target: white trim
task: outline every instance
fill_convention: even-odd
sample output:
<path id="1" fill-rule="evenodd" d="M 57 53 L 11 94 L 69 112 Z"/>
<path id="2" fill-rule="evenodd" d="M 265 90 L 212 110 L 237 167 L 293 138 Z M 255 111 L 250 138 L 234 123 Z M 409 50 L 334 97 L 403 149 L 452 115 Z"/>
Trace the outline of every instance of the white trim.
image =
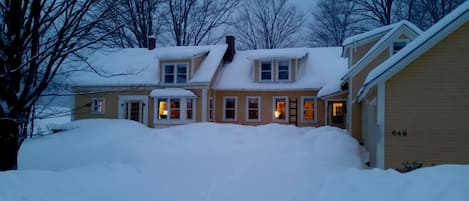
<path id="1" fill-rule="evenodd" d="M 274 75 L 275 77 L 274 70 L 275 66 L 274 64 L 274 60 L 259 60 L 259 67 L 258 65 L 259 71 L 259 76 L 258 74 L 259 78 L 259 82 L 273 82 L 274 80 Z M 270 69 L 271 75 L 271 79 L 269 80 L 263 80 L 262 77 L 262 63 L 265 62 L 270 62 L 271 64 L 271 71 Z"/>
<path id="2" fill-rule="evenodd" d="M 404 42 L 406 42 L 406 45 L 404 47 L 408 45 L 410 42 L 410 40 L 408 39 L 402 39 L 396 38 L 398 39 L 395 39 L 390 43 L 389 48 L 389 55 L 391 56 L 397 53 L 398 52 L 394 53 L 394 47 L 395 43 Z M 403 49 L 402 47 L 401 49 Z"/>
<path id="3" fill-rule="evenodd" d="M 317 97 L 313 96 L 301 96 L 301 108 L 300 112 L 301 116 L 301 122 L 304 123 L 317 123 Z M 305 120 L 304 117 L 304 105 L 305 99 L 314 99 L 314 106 L 313 111 L 314 119 L 312 120 Z"/>
<path id="4" fill-rule="evenodd" d="M 203 88 L 202 90 L 201 105 L 202 110 L 201 112 L 202 122 L 207 122 L 208 118 L 207 119 L 208 107 L 208 90 L 207 88 Z"/>
<path id="5" fill-rule="evenodd" d="M 275 60 L 276 65 L 275 68 L 276 66 L 275 81 L 282 82 L 287 82 L 291 81 L 292 67 L 291 62 L 292 64 L 292 59 L 277 59 L 279 60 Z M 279 70 L 280 64 L 279 66 L 280 61 L 287 61 L 288 63 L 288 79 L 286 79 L 280 80 L 279 78 L 280 68 Z"/>
<path id="6" fill-rule="evenodd" d="M 238 97 L 236 96 L 224 96 L 223 99 L 223 121 L 237 121 L 238 109 Z M 234 119 L 226 119 L 226 100 L 229 99 L 234 99 L 235 103 L 234 108 Z"/>
<path id="7" fill-rule="evenodd" d="M 197 101 L 195 97 L 185 97 L 171 96 L 168 96 L 164 97 L 154 97 L 154 107 L 153 124 L 180 124 L 191 123 L 196 121 L 196 107 Z M 167 111 L 170 112 L 170 100 L 173 99 L 179 99 L 180 105 L 179 109 L 180 113 L 179 115 L 179 119 L 170 119 L 170 114 L 167 115 L 166 119 L 158 119 L 159 114 L 159 110 L 158 99 L 165 99 L 167 103 Z M 192 119 L 187 119 L 187 102 L 188 98 L 193 100 L 192 107 Z"/>
<path id="8" fill-rule="evenodd" d="M 142 101 L 143 105 L 141 106 L 143 107 L 142 122 L 143 124 L 148 125 L 148 114 L 149 110 L 148 97 L 147 95 L 120 95 L 118 99 L 119 99 L 118 106 L 118 118 L 121 119 L 125 119 L 125 112 L 123 109 L 123 105 L 130 101 Z"/>
<path id="9" fill-rule="evenodd" d="M 245 116 L 246 122 L 260 122 L 261 120 L 261 97 L 259 96 L 246 96 L 245 103 Z M 257 112 L 258 110 L 258 115 L 257 119 L 249 119 L 249 99 L 257 99 L 258 103 Z"/>
<path id="10" fill-rule="evenodd" d="M 353 86 L 352 80 L 351 78 L 347 78 L 349 79 L 348 85 L 349 83 L 349 90 L 347 103 L 346 110 L 346 127 L 350 134 L 351 134 L 352 130 L 352 107 L 353 103 L 352 93 L 352 84 Z"/>
<path id="11" fill-rule="evenodd" d="M 188 62 L 164 62 L 162 65 L 163 70 L 161 71 L 163 72 L 162 79 L 162 84 L 165 85 L 186 84 L 189 82 L 189 74 L 191 69 L 190 68 L 190 63 Z M 186 66 L 186 82 L 182 83 L 178 83 L 177 80 L 177 65 L 179 65 L 180 64 L 185 64 Z M 166 66 L 168 65 L 173 65 L 174 70 L 173 79 L 174 82 L 170 83 L 166 83 L 165 77 L 166 73 Z"/>
<path id="12" fill-rule="evenodd" d="M 288 96 L 273 96 L 272 109 L 272 122 L 288 122 L 289 120 L 289 100 Z M 286 116 L 284 120 L 279 120 L 275 119 L 276 103 L 276 99 L 285 99 L 286 104 L 285 107 L 285 116 Z"/>
<path id="13" fill-rule="evenodd" d="M 433 31 L 435 33 L 425 38 L 418 38 L 417 41 L 412 41 L 412 43 L 407 45 L 405 49 L 410 48 L 409 51 L 399 54 L 398 58 L 392 61 L 386 61 L 381 64 L 375 69 L 380 68 L 384 68 L 385 70 L 379 74 L 374 77 L 363 86 L 364 90 L 358 95 L 363 96 L 374 86 L 389 79 L 406 67 L 412 62 L 421 56 L 430 49 L 455 31 L 464 24 L 469 18 L 469 10 L 466 10 L 450 22 L 446 24 L 439 29 L 433 28 L 445 21 L 441 21 L 434 25 L 430 28 L 425 33 L 429 34 L 429 31 Z M 365 83 L 368 78 L 368 76 L 365 80 Z"/>
<path id="14" fill-rule="evenodd" d="M 382 83 L 378 85 L 377 96 L 377 127 L 378 125 L 377 132 L 377 155 L 377 167 L 380 168 L 384 169 L 385 167 L 385 116 L 384 118 L 385 112 L 385 83 Z"/>
<path id="15" fill-rule="evenodd" d="M 393 40 L 403 34 L 407 35 L 412 40 L 419 36 L 420 33 L 418 33 L 412 28 L 405 24 L 402 24 L 401 26 L 394 28 L 390 30 L 369 49 L 365 55 L 361 58 L 352 66 L 350 68 L 342 78 L 343 79 L 355 76 L 357 74 L 360 72 L 378 56 L 384 50 L 388 49 Z M 393 56 L 390 53 L 388 57 Z"/>
<path id="16" fill-rule="evenodd" d="M 105 97 L 94 97 L 92 98 L 91 107 L 91 113 L 94 114 L 105 114 L 106 112 L 106 101 Z M 95 109 L 95 101 L 99 101 L 102 100 L 103 104 L 103 111 L 99 112 L 101 111 L 97 111 L 93 110 Z"/>
<path id="17" fill-rule="evenodd" d="M 329 102 L 326 98 L 325 103 L 325 125 L 329 125 L 329 109 L 328 111 L 329 107 L 328 109 L 329 103 Z"/>

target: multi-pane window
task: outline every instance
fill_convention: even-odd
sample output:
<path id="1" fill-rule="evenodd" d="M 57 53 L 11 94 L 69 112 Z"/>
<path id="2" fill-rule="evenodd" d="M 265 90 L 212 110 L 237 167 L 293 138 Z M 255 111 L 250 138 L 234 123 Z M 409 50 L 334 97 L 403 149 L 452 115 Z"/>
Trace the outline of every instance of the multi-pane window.
<path id="1" fill-rule="evenodd" d="M 259 112 L 260 110 L 260 97 L 248 97 L 246 98 L 247 106 L 247 120 L 250 121 L 256 121 L 260 120 Z"/>
<path id="2" fill-rule="evenodd" d="M 261 61 L 261 73 L 260 71 L 261 76 L 261 80 L 264 81 L 268 81 L 272 80 L 272 70 L 273 70 L 272 66 L 272 62 L 270 61 Z"/>
<path id="3" fill-rule="evenodd" d="M 93 98 L 92 101 L 92 112 L 95 113 L 104 113 L 105 111 L 105 99 L 103 98 Z"/>
<path id="4" fill-rule="evenodd" d="M 209 121 L 213 121 L 214 117 L 214 102 L 212 97 L 210 97 L 209 100 L 209 115 L 208 117 Z"/>
<path id="5" fill-rule="evenodd" d="M 393 45 L 392 49 L 393 47 L 392 51 L 394 51 L 391 53 L 395 54 L 400 50 L 404 48 L 407 44 L 407 41 L 395 41 L 394 43 L 393 41 Z"/>
<path id="6" fill-rule="evenodd" d="M 186 119 L 191 120 L 193 119 L 193 100 L 191 97 L 190 99 L 186 99 Z"/>
<path id="7" fill-rule="evenodd" d="M 194 102 L 195 102 L 193 98 L 158 98 L 157 101 L 157 106 L 156 104 L 157 110 L 156 109 L 157 114 L 157 120 L 193 120 L 194 116 Z"/>
<path id="8" fill-rule="evenodd" d="M 289 71 L 290 61 L 288 60 L 281 60 L 279 61 L 278 62 L 278 80 L 289 80 Z"/>
<path id="9" fill-rule="evenodd" d="M 164 67 L 164 83 L 168 84 L 181 83 L 186 83 L 187 81 L 187 73 L 188 69 L 187 68 L 187 64 L 165 64 Z"/>
<path id="10" fill-rule="evenodd" d="M 285 97 L 274 97 L 274 120 L 286 120 L 287 118 L 287 98 Z"/>
<path id="11" fill-rule="evenodd" d="M 224 97 L 224 120 L 236 120 L 236 110 L 237 98 L 235 97 Z"/>
<path id="12" fill-rule="evenodd" d="M 302 111 L 303 116 L 302 120 L 305 121 L 315 121 L 315 111 L 316 99 L 311 97 L 312 98 L 302 98 L 302 105 L 303 113 Z"/>

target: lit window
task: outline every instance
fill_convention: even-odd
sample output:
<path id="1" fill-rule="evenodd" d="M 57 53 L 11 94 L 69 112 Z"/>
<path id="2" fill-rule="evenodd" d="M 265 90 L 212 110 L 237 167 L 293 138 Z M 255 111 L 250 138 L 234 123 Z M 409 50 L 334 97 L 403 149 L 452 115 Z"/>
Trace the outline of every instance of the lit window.
<path id="1" fill-rule="evenodd" d="M 278 61 L 278 80 L 289 80 L 289 75 L 290 61 L 288 60 L 280 60 L 282 61 Z"/>
<path id="2" fill-rule="evenodd" d="M 187 81 L 187 64 L 165 64 L 164 67 L 164 83 L 168 84 L 181 83 L 186 83 Z"/>
<path id="3" fill-rule="evenodd" d="M 92 101 L 92 112 L 95 113 L 104 113 L 105 111 L 105 99 L 103 98 L 93 98 Z"/>
<path id="4" fill-rule="evenodd" d="M 236 106 L 237 98 L 235 97 L 224 97 L 224 120 L 236 120 Z"/>
<path id="5" fill-rule="evenodd" d="M 270 80 L 268 81 L 272 80 L 272 70 L 273 70 L 272 66 L 272 62 L 270 61 L 261 61 L 261 80 L 263 81 Z"/>
<path id="6" fill-rule="evenodd" d="M 155 120 L 165 120 L 182 121 L 187 120 L 191 121 L 194 120 L 194 110 L 195 98 L 156 98 L 155 101 Z"/>
<path id="7" fill-rule="evenodd" d="M 170 100 L 170 119 L 180 119 L 180 99 L 173 98 L 171 99 Z"/>
<path id="8" fill-rule="evenodd" d="M 286 120 L 287 118 L 287 98 L 281 97 L 274 97 L 274 120 Z"/>
<path id="9" fill-rule="evenodd" d="M 158 115 L 158 119 L 167 119 L 168 115 L 168 108 L 167 99 L 158 99 L 158 109 L 159 107 Z"/>
<path id="10" fill-rule="evenodd" d="M 397 41 L 393 42 L 393 54 L 395 54 L 400 50 L 404 48 L 407 44 L 407 41 Z"/>
<path id="11" fill-rule="evenodd" d="M 247 120 L 250 121 L 256 121 L 260 120 L 259 116 L 260 106 L 260 97 L 248 97 L 246 98 L 247 106 Z"/>
<path id="12" fill-rule="evenodd" d="M 186 119 L 191 120 L 193 119 L 193 99 L 187 99 L 186 102 Z"/>
<path id="13" fill-rule="evenodd" d="M 315 109 L 316 99 L 314 98 L 302 98 L 302 102 L 303 116 L 302 120 L 305 121 L 315 121 Z"/>

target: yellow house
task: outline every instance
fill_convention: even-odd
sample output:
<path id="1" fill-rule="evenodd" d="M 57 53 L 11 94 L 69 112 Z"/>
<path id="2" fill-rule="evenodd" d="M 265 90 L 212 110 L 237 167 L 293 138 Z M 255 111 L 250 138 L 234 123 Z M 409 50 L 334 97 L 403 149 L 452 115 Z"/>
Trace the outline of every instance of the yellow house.
<path id="1" fill-rule="evenodd" d="M 372 166 L 383 168 L 394 168 L 401 167 L 403 162 L 419 161 L 426 166 L 437 164 L 456 163 L 469 163 L 469 107 L 469 88 L 467 84 L 469 80 L 469 2 L 465 2 L 458 8 L 411 42 L 394 55 L 379 65 L 368 73 L 357 95 L 357 102 L 362 105 L 363 125 L 362 130 L 365 143 L 370 153 L 370 161 Z"/>
<path id="2" fill-rule="evenodd" d="M 79 71 L 71 78 L 74 82 L 74 90 L 77 94 L 74 99 L 75 110 L 74 119 L 98 118 L 115 118 L 128 119 L 140 122 L 151 127 L 161 127 L 198 122 L 234 123 L 248 125 L 256 125 L 270 123 L 291 124 L 297 126 L 317 126 L 330 125 L 345 128 L 345 97 L 340 90 L 340 77 L 346 69 L 346 60 L 340 57 L 341 47 L 325 48 L 300 48 L 265 50 L 235 51 L 233 36 L 227 36 L 227 44 L 209 46 L 185 47 L 166 47 L 151 49 L 134 48 L 100 51 L 92 55 L 87 61 L 95 69 L 90 72 Z"/>

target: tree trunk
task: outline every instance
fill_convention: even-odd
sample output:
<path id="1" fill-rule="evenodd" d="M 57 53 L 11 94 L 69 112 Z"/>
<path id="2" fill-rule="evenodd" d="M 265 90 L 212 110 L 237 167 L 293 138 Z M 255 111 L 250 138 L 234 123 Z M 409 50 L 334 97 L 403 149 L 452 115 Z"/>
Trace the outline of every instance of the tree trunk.
<path id="1" fill-rule="evenodd" d="M 0 171 L 15 170 L 17 169 L 17 161 L 18 153 L 22 140 L 20 136 L 18 123 L 11 120 L 0 120 Z"/>

